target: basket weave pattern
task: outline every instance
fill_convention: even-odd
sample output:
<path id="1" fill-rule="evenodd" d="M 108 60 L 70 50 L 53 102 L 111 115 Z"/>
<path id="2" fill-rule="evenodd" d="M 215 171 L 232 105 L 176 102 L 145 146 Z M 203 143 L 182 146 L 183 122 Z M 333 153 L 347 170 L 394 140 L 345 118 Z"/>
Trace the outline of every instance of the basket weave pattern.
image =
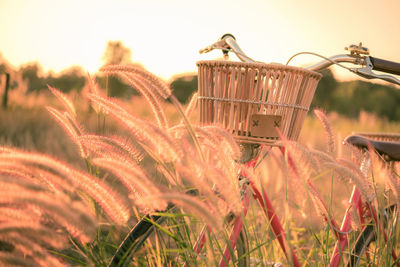
<path id="1" fill-rule="evenodd" d="M 248 63 L 225 61 L 198 61 L 200 118 L 201 124 L 218 124 L 232 133 L 239 142 L 265 144 L 274 145 L 278 139 L 276 135 L 268 136 L 268 134 L 261 136 L 252 135 L 252 117 L 255 113 L 267 117 L 280 118 L 279 129 L 284 136 L 291 140 L 297 140 L 318 83 L 321 78 L 321 74 L 300 68 L 287 66 L 278 64 Z M 267 131 L 276 131 L 274 128 Z"/>

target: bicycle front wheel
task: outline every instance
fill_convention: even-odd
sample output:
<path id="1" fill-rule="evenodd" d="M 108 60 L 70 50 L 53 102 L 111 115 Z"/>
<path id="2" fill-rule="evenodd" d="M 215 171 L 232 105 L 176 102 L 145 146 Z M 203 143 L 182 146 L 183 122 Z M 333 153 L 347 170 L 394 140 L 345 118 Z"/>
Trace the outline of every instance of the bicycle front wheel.
<path id="1" fill-rule="evenodd" d="M 198 255 L 192 250 L 194 238 L 190 237 L 189 229 L 184 215 L 168 212 L 163 213 L 158 213 L 156 216 L 152 215 L 146 215 L 135 225 L 125 238 L 117 250 L 109 264 L 110 267 L 125 266 L 131 266 L 129 265 L 140 266 L 151 265 L 151 262 L 160 263 L 165 266 L 176 266 L 185 263 L 200 265 L 207 258 L 203 255 Z M 242 229 L 232 256 L 235 266 L 244 267 L 250 267 L 249 252 L 246 230 Z"/>

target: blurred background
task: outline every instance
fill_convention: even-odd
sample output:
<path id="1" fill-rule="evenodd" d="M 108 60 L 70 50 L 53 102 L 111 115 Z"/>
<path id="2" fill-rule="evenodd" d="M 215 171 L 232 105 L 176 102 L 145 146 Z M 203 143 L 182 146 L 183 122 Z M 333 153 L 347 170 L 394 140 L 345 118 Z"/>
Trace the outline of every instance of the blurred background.
<path id="1" fill-rule="evenodd" d="M 400 0 L 377 1 L 373 0 L 336 1 L 254 0 L 245 1 L 227 0 L 217 1 L 205 0 L 201 1 L 153 0 L 144 1 L 132 0 L 61 1 L 39 0 L 0 0 L 0 92 L 2 108 L 0 115 L 0 140 L 2 144 L 13 144 L 29 147 L 28 143 L 38 142 L 39 136 L 24 137 L 24 131 L 31 133 L 33 128 L 40 124 L 40 117 L 43 112 L 43 107 L 51 102 L 46 85 L 55 87 L 70 95 L 77 101 L 81 99 L 80 94 L 87 89 L 87 73 L 95 77 L 100 87 L 110 96 L 117 97 L 125 101 L 137 101 L 140 113 L 147 114 L 140 101 L 131 99 L 136 97 L 135 91 L 122 81 L 111 77 L 106 77 L 96 71 L 104 64 L 139 64 L 170 83 L 180 101 L 185 104 L 197 87 L 196 60 L 221 58 L 220 50 L 199 56 L 198 50 L 214 42 L 225 33 L 232 33 L 249 56 L 259 61 L 285 63 L 294 54 L 301 51 L 311 51 L 327 56 L 343 53 L 344 47 L 361 42 L 370 49 L 372 56 L 400 62 L 400 36 L 396 32 L 400 19 L 397 13 L 400 9 Z M 360 123 L 361 130 L 399 131 L 400 109 L 400 89 L 385 83 L 365 80 L 337 68 L 324 71 L 324 77 L 319 85 L 312 107 L 321 107 L 339 121 L 349 120 L 346 132 L 351 132 L 355 121 Z M 291 64 L 301 66 L 318 61 L 316 57 L 303 55 L 295 58 Z M 40 150 L 44 145 L 31 145 Z M 21 126 L 24 120 L 31 126 Z M 86 112 L 90 113 L 90 109 L 83 105 Z M 17 120 L 20 126 L 13 126 Z M 45 131 L 37 130 L 39 135 Z"/>

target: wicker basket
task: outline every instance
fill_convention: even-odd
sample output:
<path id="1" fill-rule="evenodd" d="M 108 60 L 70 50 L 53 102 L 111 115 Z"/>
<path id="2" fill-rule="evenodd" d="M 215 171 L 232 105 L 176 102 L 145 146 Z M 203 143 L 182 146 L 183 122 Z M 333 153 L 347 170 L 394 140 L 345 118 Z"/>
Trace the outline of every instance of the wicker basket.
<path id="1" fill-rule="evenodd" d="M 217 124 L 231 132 L 238 141 L 244 143 L 279 145 L 279 136 L 276 128 L 279 128 L 280 132 L 290 140 L 297 140 L 318 83 L 323 75 L 305 69 L 278 64 L 248 63 L 225 61 L 201 61 L 197 63 L 199 78 L 199 88 L 200 122 L 204 125 Z"/>

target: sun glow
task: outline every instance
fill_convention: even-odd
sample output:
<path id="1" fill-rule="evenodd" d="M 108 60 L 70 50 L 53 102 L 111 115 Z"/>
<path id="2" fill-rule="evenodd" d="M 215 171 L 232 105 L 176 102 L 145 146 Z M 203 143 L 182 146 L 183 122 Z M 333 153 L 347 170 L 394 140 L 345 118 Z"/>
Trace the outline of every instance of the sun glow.
<path id="1" fill-rule="evenodd" d="M 400 7 L 400 2 L 393 0 L 378 2 L 370 0 L 359 6 L 358 1 L 292 1 L 288 0 L 276 2 L 255 0 L 249 1 L 244 5 L 241 1 L 193 1 L 116 1 L 51 1 L 3 0 L 0 4 L 0 10 L 2 39 L 0 45 L 0 53 L 15 66 L 38 60 L 45 70 L 59 71 L 73 65 L 80 65 L 89 72 L 95 72 L 103 64 L 102 57 L 108 40 L 119 40 L 132 51 L 132 61 L 140 63 L 154 73 L 166 79 L 177 73 L 197 70 L 195 62 L 200 59 L 209 59 L 221 56 L 219 51 L 204 55 L 198 55 L 197 51 L 213 42 L 223 34 L 229 32 L 233 33 L 249 56 L 264 62 L 284 62 L 293 54 L 300 51 L 313 51 L 328 56 L 344 52 L 343 47 L 362 40 L 376 56 L 400 62 L 400 54 L 397 50 L 400 38 L 386 30 L 400 23 L 400 19 L 395 13 Z M 318 59 L 307 57 L 300 57 L 293 63 L 301 65 Z M 373 14 L 374 20 L 367 18 L 365 14 Z"/>

